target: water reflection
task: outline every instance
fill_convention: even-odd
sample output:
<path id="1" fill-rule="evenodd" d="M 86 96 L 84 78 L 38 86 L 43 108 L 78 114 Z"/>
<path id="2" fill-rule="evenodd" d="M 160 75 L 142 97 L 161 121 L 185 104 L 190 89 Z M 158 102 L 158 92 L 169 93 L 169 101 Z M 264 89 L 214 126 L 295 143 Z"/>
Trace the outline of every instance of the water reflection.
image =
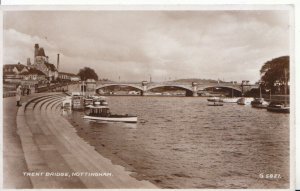
<path id="1" fill-rule="evenodd" d="M 62 108 L 61 110 L 61 114 L 64 116 L 69 116 L 72 114 L 72 110 L 71 107 L 67 107 L 69 108 Z"/>

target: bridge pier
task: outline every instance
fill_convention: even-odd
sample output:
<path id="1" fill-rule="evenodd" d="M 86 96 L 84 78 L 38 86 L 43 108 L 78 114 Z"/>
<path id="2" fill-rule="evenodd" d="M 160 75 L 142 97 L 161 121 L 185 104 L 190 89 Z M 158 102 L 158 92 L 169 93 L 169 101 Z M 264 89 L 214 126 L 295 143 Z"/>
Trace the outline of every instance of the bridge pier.
<path id="1" fill-rule="evenodd" d="M 197 91 L 193 91 L 193 97 L 197 97 L 198 95 Z"/>
<path id="2" fill-rule="evenodd" d="M 193 95 L 191 96 L 196 97 L 198 96 L 198 90 L 197 83 L 193 82 L 192 83 L 192 91 Z"/>

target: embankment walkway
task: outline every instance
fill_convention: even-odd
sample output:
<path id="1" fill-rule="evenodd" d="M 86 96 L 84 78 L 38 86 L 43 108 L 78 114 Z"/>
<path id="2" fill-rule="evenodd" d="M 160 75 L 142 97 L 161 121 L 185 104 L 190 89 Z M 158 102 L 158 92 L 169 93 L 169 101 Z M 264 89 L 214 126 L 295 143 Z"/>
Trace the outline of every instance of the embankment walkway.
<path id="1" fill-rule="evenodd" d="M 130 172 L 126 171 L 122 166 L 112 164 L 110 160 L 103 157 L 91 146 L 76 134 L 76 130 L 72 126 L 66 119 L 62 117 L 61 104 L 64 94 L 43 94 L 39 96 L 34 96 L 25 103 L 18 109 L 16 119 L 16 128 L 21 147 L 16 151 L 23 162 L 23 167 L 17 170 L 19 173 L 16 178 L 22 178 L 22 182 L 23 188 L 115 188 L 158 188 L 148 181 L 140 181 L 130 176 Z M 35 172 L 30 176 L 23 176 L 23 172 Z M 56 173 L 52 177 L 50 173 Z M 14 168 L 13 165 L 7 168 Z"/>

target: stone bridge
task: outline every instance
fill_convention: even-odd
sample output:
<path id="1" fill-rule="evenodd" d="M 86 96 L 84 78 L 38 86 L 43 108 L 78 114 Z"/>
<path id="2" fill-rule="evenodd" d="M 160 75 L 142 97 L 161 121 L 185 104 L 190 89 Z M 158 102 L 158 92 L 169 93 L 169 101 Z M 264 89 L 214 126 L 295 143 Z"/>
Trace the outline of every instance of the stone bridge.
<path id="1" fill-rule="evenodd" d="M 115 86 L 120 87 L 130 87 L 135 89 L 141 92 L 141 95 L 156 88 L 165 87 L 174 87 L 186 91 L 186 96 L 198 96 L 198 92 L 205 91 L 206 88 L 225 88 L 234 90 L 239 92 L 242 94 L 252 89 L 253 88 L 258 88 L 258 85 L 242 84 L 234 83 L 236 84 L 228 83 L 204 83 L 198 84 L 193 82 L 191 83 L 166 82 L 154 83 L 139 82 L 139 83 L 134 82 L 132 83 L 118 82 L 120 83 L 113 82 L 101 83 L 97 82 L 94 88 L 96 92 L 101 89 L 107 87 L 111 87 Z"/>

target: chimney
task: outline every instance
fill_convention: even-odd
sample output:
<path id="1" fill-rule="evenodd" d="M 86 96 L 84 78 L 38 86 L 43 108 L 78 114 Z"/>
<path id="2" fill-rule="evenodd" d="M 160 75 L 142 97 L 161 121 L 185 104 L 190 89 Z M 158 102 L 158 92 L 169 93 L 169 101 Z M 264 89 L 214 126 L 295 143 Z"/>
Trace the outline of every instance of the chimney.
<path id="1" fill-rule="evenodd" d="M 31 66 L 30 58 L 27 58 L 27 66 Z"/>
<path id="2" fill-rule="evenodd" d="M 20 65 L 20 62 L 18 62 L 18 65 Z"/>
<path id="3" fill-rule="evenodd" d="M 46 62 L 49 63 L 49 58 L 50 57 L 46 56 Z"/>
<path id="4" fill-rule="evenodd" d="M 36 64 L 36 57 L 38 54 L 39 48 L 39 44 L 35 44 L 34 49 L 35 47 L 34 54 L 34 64 Z"/>
<path id="5" fill-rule="evenodd" d="M 59 56 L 61 55 L 57 54 L 57 72 L 59 69 Z"/>

